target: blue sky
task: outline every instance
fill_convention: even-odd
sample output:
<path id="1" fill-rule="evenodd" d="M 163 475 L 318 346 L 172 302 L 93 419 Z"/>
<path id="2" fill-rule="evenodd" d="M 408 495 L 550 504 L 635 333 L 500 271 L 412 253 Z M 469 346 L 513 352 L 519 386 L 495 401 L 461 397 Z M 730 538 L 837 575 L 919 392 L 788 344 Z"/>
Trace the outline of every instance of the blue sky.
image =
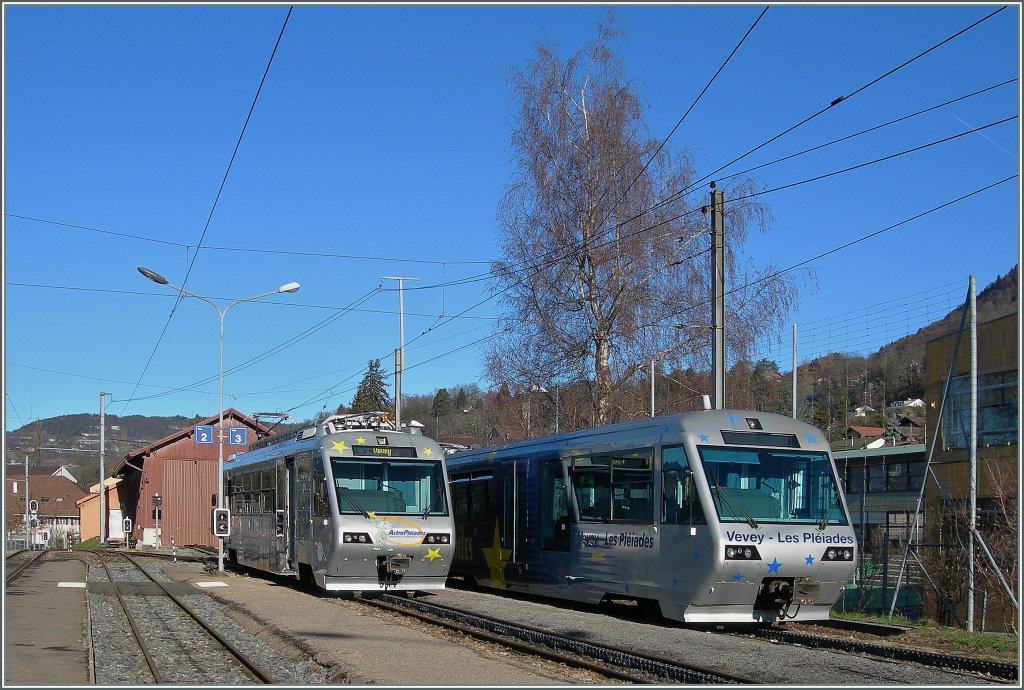
<path id="1" fill-rule="evenodd" d="M 225 182 L 225 174 L 289 6 L 52 6 L 4 5 L 4 289 L 5 429 L 63 413 L 98 412 L 100 390 L 112 393 L 108 414 L 216 414 L 219 318 L 210 306 L 188 298 L 171 314 L 175 292 L 145 280 L 135 267 L 151 269 L 222 305 L 298 280 L 302 290 L 234 307 L 225 317 L 225 403 L 246 412 L 282 410 L 301 420 L 349 402 L 370 358 L 391 372 L 399 335 L 397 283 L 381 276 L 418 278 L 405 284 L 406 395 L 469 382 L 485 387 L 479 341 L 490 335 L 496 308 L 482 281 L 457 282 L 485 274 L 496 255 L 496 205 L 510 177 L 508 68 L 525 64 L 537 40 L 553 39 L 567 55 L 593 37 L 596 19 L 612 8 L 627 35 L 617 49 L 644 98 L 651 134 L 665 138 L 764 8 L 756 5 L 560 6 L 295 6 Z M 1020 9 L 1014 5 L 863 90 L 859 89 L 999 8 L 998 4 L 912 6 L 772 6 L 673 136 L 669 147 L 691 147 L 698 173 L 710 173 L 844 96 L 851 98 L 720 173 L 719 178 L 1004 82 L 1009 84 L 854 139 L 750 173 L 766 191 L 872 161 L 1009 118 L 1007 122 L 932 147 L 761 196 L 774 218 L 766 234 L 753 233 L 743 251 L 751 261 L 783 269 L 836 250 L 797 269 L 802 298 L 791 319 L 801 329 L 801 358 L 833 350 L 867 353 L 940 317 L 962 300 L 972 273 L 981 288 L 1016 264 L 1019 253 Z M 789 328 L 759 350 L 790 369 Z M 1007 178 L 1014 179 L 842 249 L 838 248 Z"/>

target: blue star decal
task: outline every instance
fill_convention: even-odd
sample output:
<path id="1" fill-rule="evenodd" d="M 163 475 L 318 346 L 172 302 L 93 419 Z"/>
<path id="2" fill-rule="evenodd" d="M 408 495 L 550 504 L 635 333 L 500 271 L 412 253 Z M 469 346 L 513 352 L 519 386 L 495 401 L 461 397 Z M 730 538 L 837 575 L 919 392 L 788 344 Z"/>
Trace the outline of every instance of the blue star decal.
<path id="1" fill-rule="evenodd" d="M 815 559 L 812 555 L 808 555 L 805 559 L 807 565 L 812 565 Z"/>
<path id="2" fill-rule="evenodd" d="M 814 434 L 808 434 L 804 437 L 807 442 L 812 444 L 817 442 L 817 436 Z"/>
<path id="3" fill-rule="evenodd" d="M 738 582 L 742 580 L 742 574 L 738 571 L 733 577 L 733 582 Z"/>
<path id="4" fill-rule="evenodd" d="M 700 442 L 708 442 L 709 438 L 707 434 L 703 433 L 699 435 L 699 438 Z"/>
<path id="5" fill-rule="evenodd" d="M 692 552 L 692 556 L 694 560 L 699 560 L 701 553 L 701 552 L 696 550 Z"/>
<path id="6" fill-rule="evenodd" d="M 738 419 L 734 416 L 733 415 L 729 415 L 725 418 L 729 423 L 735 425 L 738 423 Z"/>
<path id="7" fill-rule="evenodd" d="M 782 564 L 777 561 L 777 557 L 772 562 L 767 564 L 769 569 L 768 572 L 771 573 L 778 573 L 779 569 Z"/>
<path id="8" fill-rule="evenodd" d="M 673 588 L 678 587 L 678 579 L 674 577 L 673 576 L 671 583 L 671 585 Z"/>

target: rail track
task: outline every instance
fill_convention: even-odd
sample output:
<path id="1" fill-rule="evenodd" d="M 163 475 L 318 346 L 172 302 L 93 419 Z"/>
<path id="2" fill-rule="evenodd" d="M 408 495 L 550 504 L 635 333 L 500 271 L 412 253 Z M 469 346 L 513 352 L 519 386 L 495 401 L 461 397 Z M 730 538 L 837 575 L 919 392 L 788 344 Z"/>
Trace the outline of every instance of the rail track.
<path id="1" fill-rule="evenodd" d="M 819 649 L 826 649 L 866 655 L 897 661 L 911 662 L 952 671 L 982 674 L 1006 681 L 1019 681 L 1019 665 L 963 657 L 856 640 L 838 638 L 774 628 L 769 629 L 757 629 L 750 632 L 758 637 L 779 643 L 790 644 Z"/>
<path id="2" fill-rule="evenodd" d="M 599 645 L 523 625 L 515 624 L 453 608 L 388 594 L 363 600 L 365 604 L 414 616 L 420 620 L 528 654 L 580 668 L 616 679 L 639 684 L 660 683 L 723 684 L 756 684 L 755 680 L 665 658 L 639 654 L 633 651 L 604 645 Z"/>
<path id="3" fill-rule="evenodd" d="M 5 562 L 5 584 L 8 585 L 17 579 L 27 567 L 46 554 L 47 550 L 35 551 L 31 551 L 27 549 L 23 549 L 6 555 Z"/>
<path id="4" fill-rule="evenodd" d="M 91 569 L 90 577 L 98 576 L 91 586 L 91 618 L 93 662 L 97 684 L 158 683 L 272 684 L 284 682 L 227 636 L 224 631 L 208 621 L 171 584 L 160 581 L 132 557 L 121 553 L 102 553 L 98 555 L 101 567 Z"/>

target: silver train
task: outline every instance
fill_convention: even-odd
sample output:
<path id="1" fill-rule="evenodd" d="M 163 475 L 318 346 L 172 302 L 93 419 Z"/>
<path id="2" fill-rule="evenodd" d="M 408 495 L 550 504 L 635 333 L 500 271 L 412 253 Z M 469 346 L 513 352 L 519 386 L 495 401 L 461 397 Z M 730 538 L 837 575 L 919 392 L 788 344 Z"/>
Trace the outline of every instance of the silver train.
<path id="1" fill-rule="evenodd" d="M 458 540 L 451 572 L 484 586 L 594 604 L 607 600 L 634 600 L 654 614 L 687 623 L 767 624 L 782 620 L 824 620 L 854 571 L 857 545 L 826 438 L 813 426 L 776 414 L 731 410 L 711 410 L 653 418 L 452 454 L 447 459 Z"/>
<path id="2" fill-rule="evenodd" d="M 229 562 L 273 573 L 294 576 L 328 590 L 370 593 L 396 588 L 409 591 L 443 589 L 452 559 L 454 529 L 443 450 L 436 442 L 418 433 L 397 430 L 384 412 L 333 416 L 291 436 L 265 438 L 225 463 L 225 492 L 230 510 L 230 533 L 224 545 Z"/>

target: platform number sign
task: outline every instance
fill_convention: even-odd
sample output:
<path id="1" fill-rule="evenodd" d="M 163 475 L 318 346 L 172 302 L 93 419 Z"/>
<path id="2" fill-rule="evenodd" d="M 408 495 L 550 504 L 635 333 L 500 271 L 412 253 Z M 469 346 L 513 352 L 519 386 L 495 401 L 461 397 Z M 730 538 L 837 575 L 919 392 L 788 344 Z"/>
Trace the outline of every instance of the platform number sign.
<path id="1" fill-rule="evenodd" d="M 211 425 L 196 425 L 194 428 L 194 440 L 195 444 L 208 445 L 214 444 L 214 427 Z"/>
<path id="2" fill-rule="evenodd" d="M 247 446 L 247 431 L 246 427 L 228 427 L 228 444 L 235 446 Z"/>

